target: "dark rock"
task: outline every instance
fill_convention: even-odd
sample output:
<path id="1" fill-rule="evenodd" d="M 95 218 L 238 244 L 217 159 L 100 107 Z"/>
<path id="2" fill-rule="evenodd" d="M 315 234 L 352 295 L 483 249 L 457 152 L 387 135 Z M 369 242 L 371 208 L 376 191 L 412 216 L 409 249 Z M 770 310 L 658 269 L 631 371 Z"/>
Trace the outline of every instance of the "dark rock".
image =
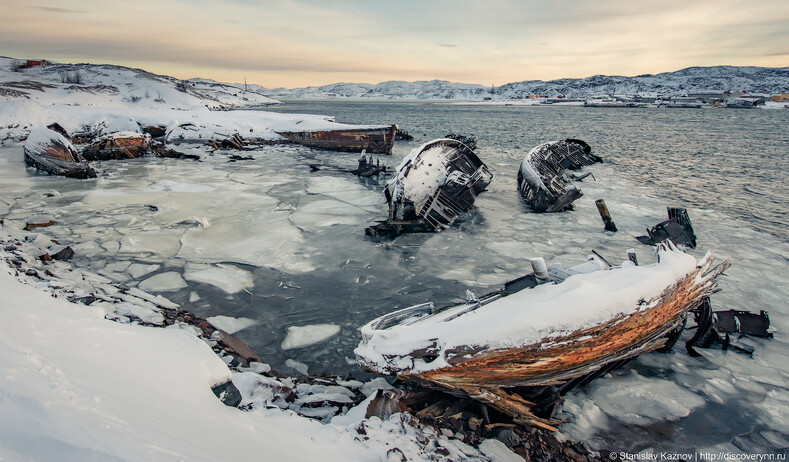
<path id="1" fill-rule="evenodd" d="M 217 329 L 220 334 L 220 342 L 225 346 L 229 353 L 233 354 L 234 353 L 249 362 L 265 362 L 241 340 L 220 329 Z"/>
<path id="2" fill-rule="evenodd" d="M 69 297 L 68 300 L 73 303 L 80 303 L 86 305 L 90 305 L 94 302 L 100 299 L 94 296 L 85 296 L 83 297 Z"/>
<path id="3" fill-rule="evenodd" d="M 400 449 L 395 447 L 387 451 L 387 462 L 405 462 L 408 460 L 404 454 Z"/>
<path id="4" fill-rule="evenodd" d="M 520 439 L 517 434 L 513 429 L 509 428 L 502 428 L 495 434 L 495 438 L 502 442 L 508 447 L 514 447 L 520 445 Z"/>
<path id="5" fill-rule="evenodd" d="M 64 261 L 71 259 L 75 254 L 74 250 L 70 246 L 66 246 L 57 252 L 51 255 L 52 259 Z"/>
<path id="6" fill-rule="evenodd" d="M 379 389 L 367 408 L 365 418 L 369 418 L 375 416 L 385 420 L 393 414 L 407 411 L 407 407 L 399 401 L 403 393 L 396 390 L 383 390 Z"/>
<path id="7" fill-rule="evenodd" d="M 213 393 L 226 405 L 232 407 L 238 407 L 242 400 L 242 397 L 240 392 L 230 379 L 228 381 L 213 387 L 212 388 Z"/>
<path id="8" fill-rule="evenodd" d="M 40 279 L 41 278 L 37 271 L 31 268 L 31 269 L 26 270 L 25 273 L 28 276 L 36 277 Z"/>

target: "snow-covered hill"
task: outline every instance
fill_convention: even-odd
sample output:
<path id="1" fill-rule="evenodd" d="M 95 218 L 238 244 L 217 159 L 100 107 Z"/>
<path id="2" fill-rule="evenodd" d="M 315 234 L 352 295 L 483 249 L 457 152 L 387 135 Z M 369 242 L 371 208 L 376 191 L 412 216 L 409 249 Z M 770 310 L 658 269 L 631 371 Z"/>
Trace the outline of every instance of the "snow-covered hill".
<path id="1" fill-rule="evenodd" d="M 596 95 L 619 93 L 631 94 L 646 93 L 655 93 L 665 96 L 681 96 L 688 93 L 716 90 L 723 91 L 746 91 L 750 93 L 772 93 L 789 91 L 789 67 L 780 68 L 716 66 L 687 68 L 678 71 L 632 77 L 599 75 L 580 79 L 561 79 L 549 81 L 534 80 L 510 83 L 494 88 L 471 84 L 463 84 L 437 80 L 410 82 L 394 81 L 371 84 L 339 83 L 324 86 L 292 89 L 278 88 L 264 91 L 274 97 L 285 98 L 362 98 L 395 99 L 480 100 L 487 98 L 523 98 L 533 94 L 552 98 L 561 95 L 569 97 L 588 98 Z"/>
<path id="2" fill-rule="evenodd" d="M 389 81 L 376 84 L 354 83 L 338 83 L 317 87 L 311 87 L 292 89 L 278 88 L 265 91 L 274 97 L 299 98 L 360 98 L 383 99 L 430 99 L 453 100 L 479 100 L 490 95 L 490 89 L 481 85 L 456 83 L 438 80 L 409 82 L 401 81 Z"/>
<path id="3" fill-rule="evenodd" d="M 45 104 L 67 104 L 88 106 L 114 107 L 127 105 L 165 109 L 188 109 L 199 107 L 214 109 L 263 106 L 280 103 L 263 94 L 259 89 L 244 91 L 242 87 L 202 79 L 182 80 L 172 77 L 154 74 L 143 70 L 111 65 L 75 64 L 53 64 L 26 68 L 19 68 L 25 61 L 8 58 L 0 58 L 0 100 L 23 99 Z"/>

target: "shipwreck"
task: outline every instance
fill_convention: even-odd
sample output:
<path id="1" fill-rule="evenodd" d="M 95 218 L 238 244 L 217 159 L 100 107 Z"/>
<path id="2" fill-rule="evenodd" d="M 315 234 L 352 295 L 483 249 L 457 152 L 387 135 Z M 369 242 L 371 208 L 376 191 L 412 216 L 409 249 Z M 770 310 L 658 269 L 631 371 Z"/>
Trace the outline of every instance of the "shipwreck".
<path id="1" fill-rule="evenodd" d="M 544 387 L 568 387 L 618 366 L 638 355 L 674 345 L 689 312 L 699 308 L 716 289 L 716 279 L 729 265 L 728 260 L 715 267 L 712 252 L 699 261 L 667 242 L 657 247 L 657 264 L 639 266 L 628 260 L 618 267 L 612 267 L 603 259 L 595 255 L 585 264 L 570 268 L 559 265 L 546 266 L 542 259 L 533 260 L 534 273 L 506 284 L 503 289 L 478 298 L 469 292 L 466 302 L 437 309 L 430 303 L 413 306 L 377 318 L 361 327 L 362 339 L 355 352 L 358 363 L 367 370 L 423 384 L 448 393 L 472 398 L 513 417 L 514 422 L 552 429 L 559 423 L 551 414 L 538 416 L 522 392 L 538 390 Z"/>
<path id="2" fill-rule="evenodd" d="M 460 214 L 469 210 L 473 205 L 478 194 L 485 190 L 491 181 L 493 176 L 471 148 L 458 140 L 450 139 L 435 139 L 413 150 L 406 156 L 398 167 L 392 179 L 388 182 L 384 192 L 389 208 L 388 219 L 374 226 L 367 228 L 366 234 L 372 236 L 395 236 L 407 232 L 431 232 L 443 230 L 454 222 Z"/>
<path id="3" fill-rule="evenodd" d="M 124 132 L 117 132 L 103 137 L 98 141 L 84 148 L 82 153 L 85 158 L 90 161 L 97 160 L 109 160 L 132 159 L 142 157 L 149 152 L 152 143 L 150 135 L 126 131 Z"/>
<path id="4" fill-rule="evenodd" d="M 24 160 L 27 165 L 43 171 L 51 175 L 58 175 L 73 178 L 85 179 L 98 177 L 96 172 L 86 161 L 60 131 L 66 132 L 58 125 L 51 128 L 42 126 L 34 128 L 30 133 L 24 145 Z"/>
<path id="5" fill-rule="evenodd" d="M 568 139 L 546 143 L 538 146 L 530 150 L 525 157 L 518 172 L 517 181 L 519 190 L 525 202 L 536 213 L 551 212 L 557 212 L 572 209 L 572 202 L 581 197 L 582 193 L 570 182 L 585 178 L 590 173 L 580 176 L 573 175 L 567 172 L 602 161 L 600 157 L 592 153 L 591 148 L 585 141 L 574 139 Z"/>
<path id="6" fill-rule="evenodd" d="M 387 125 L 358 128 L 327 130 L 289 131 L 276 132 L 280 135 L 296 143 L 318 149 L 348 152 L 358 152 L 365 150 L 371 153 L 385 154 L 390 155 L 393 149 L 397 127 L 396 125 Z"/>

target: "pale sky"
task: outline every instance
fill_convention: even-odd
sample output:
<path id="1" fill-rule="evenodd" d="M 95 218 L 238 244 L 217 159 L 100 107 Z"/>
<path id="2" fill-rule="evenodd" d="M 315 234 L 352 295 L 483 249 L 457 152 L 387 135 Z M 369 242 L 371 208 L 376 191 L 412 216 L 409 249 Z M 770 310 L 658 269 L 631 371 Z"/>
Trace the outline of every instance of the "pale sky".
<path id="1" fill-rule="evenodd" d="M 542 80 L 597 75 L 634 75 L 672 71 L 692 66 L 743 65 L 789 67 L 789 0 L 544 0 L 433 1 L 429 0 L 345 0 L 325 1 L 303 0 L 69 0 L 0 0 L 0 55 L 21 58 L 44 58 L 61 62 L 111 63 L 140 68 L 181 78 L 204 77 L 221 81 L 258 83 L 266 87 L 298 87 L 339 82 L 376 83 L 389 80 L 440 80 L 488 85 L 538 79 Z"/>

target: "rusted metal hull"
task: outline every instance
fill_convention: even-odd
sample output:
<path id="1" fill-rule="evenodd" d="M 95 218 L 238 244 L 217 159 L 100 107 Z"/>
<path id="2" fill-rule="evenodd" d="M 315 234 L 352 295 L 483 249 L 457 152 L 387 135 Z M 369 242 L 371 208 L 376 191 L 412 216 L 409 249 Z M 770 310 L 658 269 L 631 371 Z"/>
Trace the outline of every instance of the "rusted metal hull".
<path id="1" fill-rule="evenodd" d="M 485 190 L 492 180 L 492 175 L 482 161 L 477 157 L 472 148 L 457 140 L 448 138 L 434 140 L 414 150 L 399 167 L 395 177 L 388 184 L 384 192 L 389 206 L 389 216 L 387 220 L 366 229 L 366 234 L 372 236 L 385 236 L 394 237 L 405 232 L 429 232 L 440 231 L 451 225 L 459 215 L 471 209 L 478 194 Z"/>
<path id="2" fill-rule="evenodd" d="M 298 143 L 314 148 L 328 150 L 348 152 L 359 152 L 365 149 L 369 152 L 390 155 L 394 145 L 396 129 L 396 125 L 385 127 L 362 129 L 351 129 L 293 132 L 277 132 L 282 136 Z"/>
<path id="3" fill-rule="evenodd" d="M 517 180 L 520 193 L 526 203 L 536 213 L 550 212 L 558 212 L 572 208 L 572 202 L 581 197 L 582 193 L 574 186 L 570 185 L 573 177 L 567 174 L 566 170 L 575 170 L 581 167 L 602 161 L 600 157 L 592 154 L 590 146 L 582 140 L 569 139 L 542 144 L 532 149 L 525 158 L 518 172 Z"/>

